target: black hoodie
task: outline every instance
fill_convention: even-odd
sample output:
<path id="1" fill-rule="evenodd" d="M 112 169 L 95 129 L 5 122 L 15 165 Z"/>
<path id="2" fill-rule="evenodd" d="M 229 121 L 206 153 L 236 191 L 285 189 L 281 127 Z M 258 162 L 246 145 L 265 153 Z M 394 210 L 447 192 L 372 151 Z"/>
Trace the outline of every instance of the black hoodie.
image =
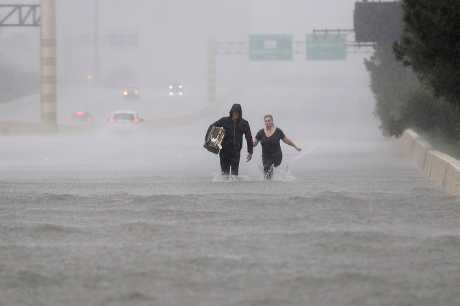
<path id="1" fill-rule="evenodd" d="M 249 123 L 242 118 L 242 109 L 240 104 L 234 104 L 231 109 L 228 117 L 224 117 L 212 124 L 211 125 L 208 130 L 212 128 L 212 126 L 223 127 L 225 131 L 225 136 L 223 140 L 222 147 L 222 154 L 239 154 L 242 148 L 242 144 L 243 140 L 242 138 L 244 133 L 246 140 L 248 153 L 251 154 L 253 153 L 253 143 L 252 136 Z M 233 113 L 240 113 L 240 119 L 235 122 L 232 118 Z"/>

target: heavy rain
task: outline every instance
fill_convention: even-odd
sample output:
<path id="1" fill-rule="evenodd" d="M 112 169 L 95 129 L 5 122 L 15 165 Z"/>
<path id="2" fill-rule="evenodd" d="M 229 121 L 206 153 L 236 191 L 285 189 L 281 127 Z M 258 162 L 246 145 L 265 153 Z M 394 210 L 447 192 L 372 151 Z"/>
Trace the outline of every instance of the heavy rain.
<path id="1" fill-rule="evenodd" d="M 460 305 L 460 203 L 455 192 L 460 184 L 449 187 L 447 165 L 440 184 L 431 179 L 436 171 L 434 147 L 426 145 L 421 168 L 416 142 L 407 150 L 405 140 L 416 131 L 443 152 L 456 156 L 456 135 L 438 121 L 415 120 L 428 117 L 411 108 L 417 99 L 445 107 L 427 112 L 450 112 L 456 98 L 427 83 L 425 67 L 411 58 L 408 27 L 403 25 L 415 1 L 295 0 L 130 0 L 1 0 L 0 9 L 0 305 L 163 305 L 241 305 Z M 224 138 L 221 144 L 209 142 L 207 130 L 223 126 Z"/>

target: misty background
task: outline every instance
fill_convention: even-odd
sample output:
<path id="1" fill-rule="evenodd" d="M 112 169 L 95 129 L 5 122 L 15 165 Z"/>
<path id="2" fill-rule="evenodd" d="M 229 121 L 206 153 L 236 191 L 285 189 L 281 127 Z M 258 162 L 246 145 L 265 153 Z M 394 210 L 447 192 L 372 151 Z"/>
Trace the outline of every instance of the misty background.
<path id="1" fill-rule="evenodd" d="M 351 48 L 346 61 L 306 61 L 305 56 L 305 35 L 311 33 L 314 28 L 352 28 L 354 0 L 300 1 L 264 1 L 260 0 L 214 1 L 209 0 L 187 1 L 58 0 L 57 5 L 58 64 L 58 120 L 61 125 L 71 123 L 71 114 L 77 111 L 88 111 L 94 115 L 99 126 L 103 126 L 109 113 L 119 109 L 137 110 L 154 128 L 132 137 L 137 145 L 129 148 L 120 148 L 120 141 L 89 137 L 36 140 L 43 149 L 39 165 L 56 162 L 54 156 L 65 159 L 64 165 L 91 163 L 82 169 L 102 167 L 100 160 L 114 152 L 119 156 L 115 163 L 132 164 L 134 160 L 139 162 L 139 168 L 163 167 L 154 161 L 170 159 L 174 144 L 186 144 L 193 160 L 201 162 L 201 169 L 187 163 L 174 169 L 180 173 L 184 168 L 204 174 L 215 170 L 217 162 L 201 148 L 205 131 L 210 123 L 227 114 L 232 103 L 242 103 L 245 118 L 249 120 L 254 134 L 262 127 L 264 114 L 273 113 L 276 124 L 309 152 L 321 145 L 325 151 L 362 147 L 355 141 L 382 142 L 379 125 L 373 113 L 375 105 L 369 86 L 369 76 L 362 59 L 370 55 L 360 50 L 355 54 Z M 8 121 L 40 121 L 38 88 L 39 48 L 39 28 L 5 28 L 0 30 L 1 56 L 0 64 L 12 71 L 31 77 L 36 87 L 20 93 L 25 97 L 3 104 L 0 119 Z M 207 102 L 207 83 L 208 40 L 213 37 L 218 41 L 247 41 L 249 34 L 291 33 L 299 44 L 293 61 L 273 62 L 250 62 L 247 55 L 218 55 L 217 64 L 218 104 L 209 106 Z M 167 85 L 177 81 L 185 84 L 185 97 L 171 100 L 167 95 Z M 129 103 L 120 95 L 124 87 L 140 88 L 141 100 Z M 23 151 L 31 144 L 15 139 L 8 139 L 6 144 Z M 69 145 L 75 146 L 74 154 L 62 155 L 59 149 Z M 25 152 L 26 156 L 18 162 L 17 167 L 9 160 L 9 169 L 16 169 L 30 159 Z M 22 82 L 13 82 L 14 86 L 22 87 Z M 178 153 L 176 161 L 186 157 Z M 158 144 L 168 146 L 159 151 Z M 30 166 L 37 165 L 33 157 Z"/>
<path id="2" fill-rule="evenodd" d="M 177 306 L 334 305 L 457 305 L 460 300 L 460 207 L 458 199 L 448 195 L 417 171 L 413 164 L 401 158 L 396 141 L 382 136 L 399 116 L 407 96 L 416 110 L 421 95 L 406 95 L 405 68 L 395 60 L 391 42 L 366 49 L 349 48 L 345 61 L 315 61 L 306 59 L 304 37 L 315 28 L 353 29 L 353 0 L 57 0 L 58 81 L 58 131 L 40 130 L 39 59 L 39 28 L 0 28 L 0 283 L 0 305 L 16 306 L 31 305 Z M 264 179 L 260 145 L 255 148 L 251 163 L 245 163 L 247 147 L 242 148 L 239 178 L 222 178 L 219 157 L 203 149 L 204 135 L 209 125 L 227 114 L 234 102 L 243 104 L 243 117 L 250 122 L 253 135 L 263 127 L 263 115 L 272 113 L 277 126 L 302 149 L 302 153 L 282 144 L 283 161 L 270 182 Z M 208 40 L 248 42 L 249 34 L 293 34 L 297 53 L 293 61 L 249 61 L 248 55 L 217 55 L 217 102 L 210 104 L 207 96 Z M 132 120 L 119 131 L 109 115 L 116 110 L 135 111 L 146 121 Z M 169 83 L 183 83 L 184 96 L 169 96 Z M 94 119 L 94 125 L 72 119 L 75 112 L 88 112 Z M 121 94 L 127 86 L 139 89 L 139 96 L 131 99 Z M 421 0 L 405 2 L 426 7 L 442 1 Z M 0 3 L 39 3 L 26 0 L 0 0 Z M 373 10 L 362 16 L 374 22 Z M 412 28 L 433 31 L 429 18 L 426 27 Z M 432 115 L 431 108 L 424 108 L 422 114 Z M 444 0 L 443 11 L 452 3 Z M 425 104 L 436 105 L 430 98 Z"/>

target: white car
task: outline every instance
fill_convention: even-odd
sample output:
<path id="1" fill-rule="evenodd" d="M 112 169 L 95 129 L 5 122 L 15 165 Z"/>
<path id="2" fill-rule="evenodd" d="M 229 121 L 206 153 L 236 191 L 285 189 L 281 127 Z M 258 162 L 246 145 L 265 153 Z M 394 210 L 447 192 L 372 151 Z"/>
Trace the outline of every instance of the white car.
<path id="1" fill-rule="evenodd" d="M 169 85 L 169 96 L 183 96 L 184 94 L 184 88 L 183 84 L 179 83 L 174 83 Z"/>
<path id="2" fill-rule="evenodd" d="M 144 119 L 140 117 L 138 113 L 134 111 L 125 111 L 122 110 L 111 113 L 108 119 L 108 126 L 112 131 L 127 132 L 137 130 L 144 121 Z"/>

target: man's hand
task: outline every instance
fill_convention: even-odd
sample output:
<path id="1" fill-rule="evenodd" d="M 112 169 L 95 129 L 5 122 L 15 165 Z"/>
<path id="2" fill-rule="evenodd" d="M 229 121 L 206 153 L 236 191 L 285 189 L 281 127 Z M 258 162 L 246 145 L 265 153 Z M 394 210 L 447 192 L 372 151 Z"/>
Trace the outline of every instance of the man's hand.
<path id="1" fill-rule="evenodd" d="M 301 148 L 297 147 L 294 148 L 299 152 L 303 151 L 302 150 Z"/>
<path id="2" fill-rule="evenodd" d="M 246 162 L 250 162 L 252 158 L 252 154 L 248 154 L 246 160 Z"/>

